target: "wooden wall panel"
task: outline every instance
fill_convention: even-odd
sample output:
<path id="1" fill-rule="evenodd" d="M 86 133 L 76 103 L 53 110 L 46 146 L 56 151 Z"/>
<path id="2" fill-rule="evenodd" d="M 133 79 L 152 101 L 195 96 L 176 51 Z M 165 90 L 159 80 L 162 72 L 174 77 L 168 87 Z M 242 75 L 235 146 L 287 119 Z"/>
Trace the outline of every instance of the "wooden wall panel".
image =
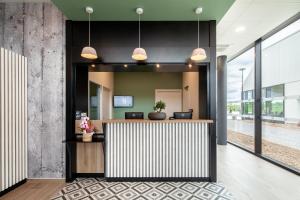
<path id="1" fill-rule="evenodd" d="M 78 143 L 77 146 L 77 173 L 104 173 L 104 153 L 102 143 Z"/>

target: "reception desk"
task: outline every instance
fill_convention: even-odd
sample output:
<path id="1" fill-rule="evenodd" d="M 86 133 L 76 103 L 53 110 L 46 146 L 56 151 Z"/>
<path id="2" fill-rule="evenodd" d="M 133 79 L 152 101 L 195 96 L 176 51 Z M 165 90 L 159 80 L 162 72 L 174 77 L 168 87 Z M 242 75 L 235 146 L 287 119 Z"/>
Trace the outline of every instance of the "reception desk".
<path id="1" fill-rule="evenodd" d="M 161 121 L 141 120 L 108 120 L 103 122 L 104 126 L 105 140 L 105 177 L 109 180 L 124 180 L 128 181 L 133 180 L 200 180 L 210 181 L 210 161 L 210 138 L 209 125 L 214 122 L 211 120 L 165 120 Z"/>

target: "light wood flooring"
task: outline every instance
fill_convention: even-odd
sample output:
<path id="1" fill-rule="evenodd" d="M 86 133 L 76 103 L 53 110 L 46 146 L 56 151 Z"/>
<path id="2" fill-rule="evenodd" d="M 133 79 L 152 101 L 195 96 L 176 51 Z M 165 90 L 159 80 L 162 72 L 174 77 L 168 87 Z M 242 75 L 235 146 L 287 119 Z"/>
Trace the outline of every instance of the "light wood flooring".
<path id="1" fill-rule="evenodd" d="M 222 182 L 229 191 L 239 200 L 300 200 L 300 176 L 298 176 L 274 165 L 266 161 L 229 144 L 226 146 L 218 146 L 218 182 Z"/>
<path id="2" fill-rule="evenodd" d="M 0 198 L 2 200 L 49 200 L 51 196 L 62 188 L 65 184 L 65 180 L 58 180 L 46 179 L 48 180 L 42 179 L 29 179 L 31 180 L 27 180 L 27 182 L 14 190 L 5 195 L 1 197 Z"/>
<path id="3" fill-rule="evenodd" d="M 222 182 L 229 191 L 235 196 L 237 200 L 300 200 L 300 177 L 263 160 L 238 148 L 231 145 L 225 146 L 218 146 L 218 182 Z M 65 185 L 64 180 L 29 180 L 24 184 L 1 198 L 1 200 L 44 200 L 49 199 L 52 194 L 60 190 Z"/>

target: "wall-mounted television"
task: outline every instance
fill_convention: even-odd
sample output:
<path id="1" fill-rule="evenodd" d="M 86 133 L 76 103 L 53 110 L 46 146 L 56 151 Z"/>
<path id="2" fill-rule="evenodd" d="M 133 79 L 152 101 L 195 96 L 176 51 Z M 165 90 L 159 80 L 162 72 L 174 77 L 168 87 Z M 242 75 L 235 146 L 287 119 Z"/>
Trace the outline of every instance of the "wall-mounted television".
<path id="1" fill-rule="evenodd" d="M 115 95 L 113 98 L 113 104 L 114 108 L 129 108 L 133 107 L 133 104 L 134 100 L 133 96 L 121 96 Z"/>

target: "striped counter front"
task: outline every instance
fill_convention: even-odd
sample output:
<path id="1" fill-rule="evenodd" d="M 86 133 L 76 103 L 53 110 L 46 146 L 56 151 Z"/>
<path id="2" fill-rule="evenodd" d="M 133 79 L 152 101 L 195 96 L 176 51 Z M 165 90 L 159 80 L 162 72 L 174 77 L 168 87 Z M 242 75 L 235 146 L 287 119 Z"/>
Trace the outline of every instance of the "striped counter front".
<path id="1" fill-rule="evenodd" d="M 138 120 L 112 120 L 105 122 L 105 142 L 106 146 L 105 159 L 105 176 L 107 179 L 124 180 L 147 180 L 151 179 L 158 180 L 209 180 L 209 124 L 213 122 L 210 120 L 170 120 L 160 121 Z"/>

